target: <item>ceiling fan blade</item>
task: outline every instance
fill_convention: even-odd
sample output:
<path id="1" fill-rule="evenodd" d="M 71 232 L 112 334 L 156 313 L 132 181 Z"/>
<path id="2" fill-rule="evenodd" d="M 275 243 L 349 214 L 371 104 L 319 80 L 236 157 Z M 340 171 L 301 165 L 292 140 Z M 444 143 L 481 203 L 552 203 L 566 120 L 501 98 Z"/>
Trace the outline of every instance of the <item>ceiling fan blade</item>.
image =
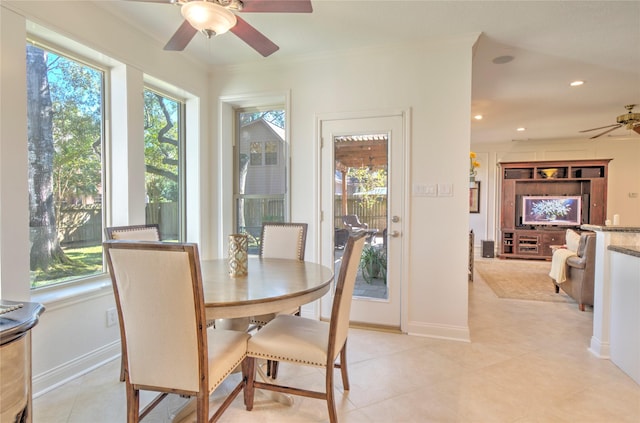
<path id="1" fill-rule="evenodd" d="M 638 133 L 639 135 L 640 133 L 640 124 L 636 125 L 631 129 L 634 131 Z"/>
<path id="2" fill-rule="evenodd" d="M 589 132 L 591 131 L 603 129 L 612 127 L 613 126 L 619 126 L 619 124 L 611 124 L 613 125 L 609 125 L 601 127 L 593 128 L 585 130 L 579 131 L 580 133 Z"/>
<path id="3" fill-rule="evenodd" d="M 237 16 L 237 24 L 229 30 L 250 46 L 260 53 L 262 56 L 267 57 L 279 49 L 279 47 L 256 29 L 239 16 Z"/>
<path id="4" fill-rule="evenodd" d="M 163 50 L 176 51 L 180 51 L 184 50 L 189 43 L 191 41 L 198 31 L 190 25 L 186 19 L 174 34 L 165 46 Z"/>
<path id="5" fill-rule="evenodd" d="M 619 125 L 615 125 L 614 127 L 603 132 L 594 136 L 589 138 L 590 139 L 594 139 L 606 134 L 615 130 L 616 129 L 620 128 L 622 126 L 620 123 Z"/>
<path id="6" fill-rule="evenodd" d="M 243 0 L 243 7 L 241 12 L 245 12 L 280 13 L 311 13 L 313 9 L 311 4 L 311 0 Z"/>

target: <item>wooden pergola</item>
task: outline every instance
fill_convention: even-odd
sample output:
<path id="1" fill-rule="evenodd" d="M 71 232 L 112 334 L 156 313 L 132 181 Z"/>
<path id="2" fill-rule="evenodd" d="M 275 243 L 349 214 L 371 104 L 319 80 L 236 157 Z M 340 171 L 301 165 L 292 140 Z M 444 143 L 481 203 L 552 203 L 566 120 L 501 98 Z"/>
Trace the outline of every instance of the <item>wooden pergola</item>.
<path id="1" fill-rule="evenodd" d="M 387 160 L 388 138 L 388 134 L 374 134 L 372 135 L 362 135 L 338 136 L 333 138 L 334 150 L 335 169 L 341 172 L 342 178 L 342 197 L 341 211 L 342 215 L 348 214 L 347 205 L 347 173 L 350 168 L 356 168 L 367 167 L 371 170 L 387 168 Z"/>

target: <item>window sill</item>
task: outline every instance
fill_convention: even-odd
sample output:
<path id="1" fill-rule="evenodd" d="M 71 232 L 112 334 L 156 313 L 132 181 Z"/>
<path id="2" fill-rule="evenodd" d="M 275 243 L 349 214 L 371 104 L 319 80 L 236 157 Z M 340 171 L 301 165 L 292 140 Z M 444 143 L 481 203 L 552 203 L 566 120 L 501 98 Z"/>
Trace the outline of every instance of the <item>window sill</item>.
<path id="1" fill-rule="evenodd" d="M 40 303 L 44 305 L 48 311 L 69 306 L 81 302 L 106 295 L 113 295 L 111 280 L 108 274 L 102 274 L 79 282 L 44 288 L 32 292 L 31 301 Z"/>

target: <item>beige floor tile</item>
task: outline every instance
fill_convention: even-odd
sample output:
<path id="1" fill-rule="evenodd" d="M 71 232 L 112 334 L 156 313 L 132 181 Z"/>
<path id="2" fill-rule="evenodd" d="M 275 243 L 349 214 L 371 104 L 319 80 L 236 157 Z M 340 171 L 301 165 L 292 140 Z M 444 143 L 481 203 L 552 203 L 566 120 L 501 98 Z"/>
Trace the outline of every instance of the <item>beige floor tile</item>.
<path id="1" fill-rule="evenodd" d="M 588 350 L 592 327 L 592 311 L 580 312 L 575 303 L 549 303 L 533 301 L 499 299 L 476 273 L 475 281 L 469 284 L 469 319 L 471 342 L 466 343 L 355 329 L 351 330 L 348 345 L 348 355 L 351 390 L 344 393 L 339 372 L 335 373 L 337 407 L 340 423 L 400 422 L 513 423 L 637 423 L 640 419 L 640 386 L 609 361 L 596 358 Z M 118 381 L 120 361 L 117 359 L 36 399 L 34 403 L 34 421 L 38 423 L 112 423 L 125 421 L 126 411 L 124 384 Z M 221 422 L 289 423 L 312 422 L 328 422 L 326 403 L 321 400 L 293 397 L 293 405 L 275 401 L 270 393 L 257 391 L 254 411 L 247 412 L 239 396 L 221 418 Z M 319 390 L 324 388 L 323 374 L 319 369 L 280 363 L 280 383 L 300 384 Z M 142 423 L 165 423 L 179 410 L 185 399 L 171 396 Z M 230 381 L 214 393 L 211 403 L 215 408 L 234 381 Z M 192 414 L 184 422 L 195 421 Z"/>

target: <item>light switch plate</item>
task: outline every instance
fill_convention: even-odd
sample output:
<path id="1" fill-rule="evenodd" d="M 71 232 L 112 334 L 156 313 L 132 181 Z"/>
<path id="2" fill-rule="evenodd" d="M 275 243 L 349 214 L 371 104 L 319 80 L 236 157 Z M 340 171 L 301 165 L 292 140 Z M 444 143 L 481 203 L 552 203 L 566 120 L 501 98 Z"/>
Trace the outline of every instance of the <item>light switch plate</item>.
<path id="1" fill-rule="evenodd" d="M 413 184 L 413 195 L 417 197 L 433 197 L 437 196 L 437 185 L 433 184 Z"/>
<path id="2" fill-rule="evenodd" d="M 453 185 L 451 184 L 438 184 L 437 190 L 438 196 L 443 197 L 448 197 L 453 196 Z"/>

